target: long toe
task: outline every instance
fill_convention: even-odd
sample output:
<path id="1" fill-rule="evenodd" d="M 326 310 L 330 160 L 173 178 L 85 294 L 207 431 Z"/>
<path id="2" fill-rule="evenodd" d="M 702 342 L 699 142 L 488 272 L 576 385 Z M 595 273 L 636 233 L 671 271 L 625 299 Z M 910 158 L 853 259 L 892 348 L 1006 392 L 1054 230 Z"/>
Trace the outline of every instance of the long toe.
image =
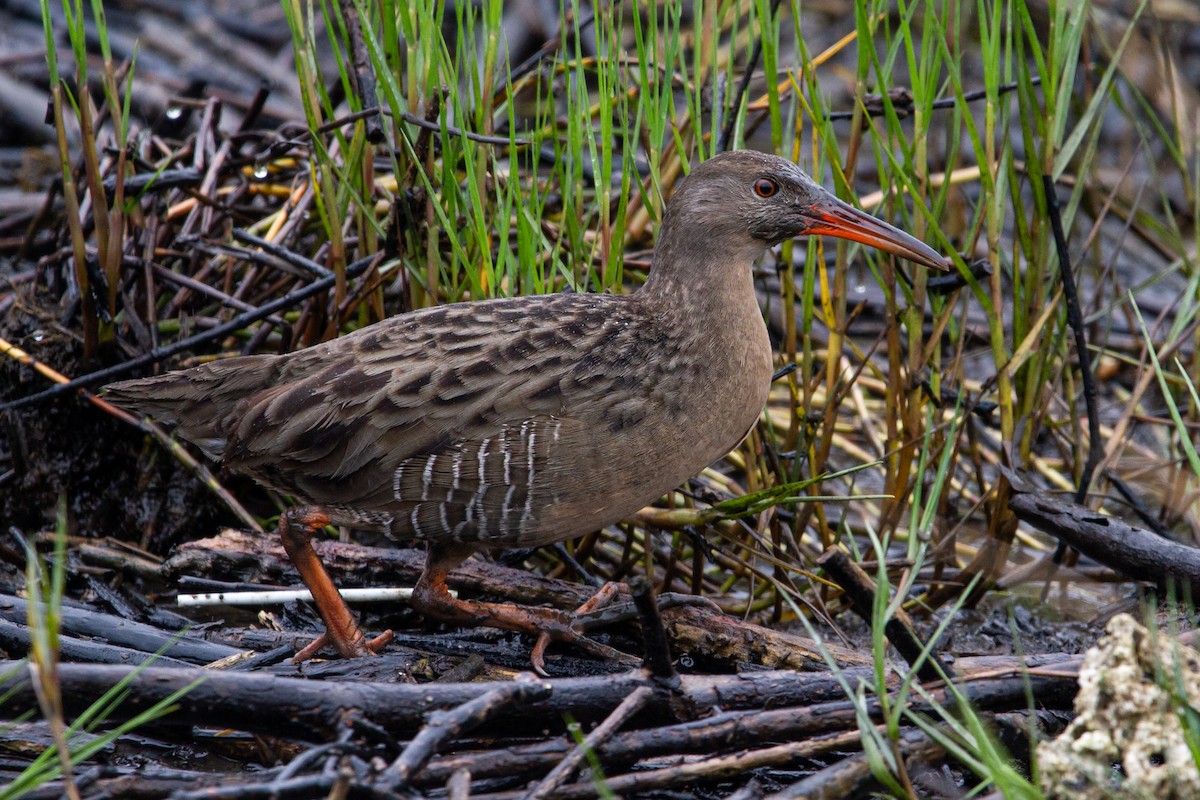
<path id="1" fill-rule="evenodd" d="M 338 642 L 327 630 L 295 654 L 291 660 L 291 664 L 299 664 L 311 659 L 323 648 L 328 645 L 332 645 L 343 658 L 357 658 L 378 655 L 386 645 L 394 639 L 394 633 L 389 629 L 372 639 L 358 638 L 353 641 Z"/>

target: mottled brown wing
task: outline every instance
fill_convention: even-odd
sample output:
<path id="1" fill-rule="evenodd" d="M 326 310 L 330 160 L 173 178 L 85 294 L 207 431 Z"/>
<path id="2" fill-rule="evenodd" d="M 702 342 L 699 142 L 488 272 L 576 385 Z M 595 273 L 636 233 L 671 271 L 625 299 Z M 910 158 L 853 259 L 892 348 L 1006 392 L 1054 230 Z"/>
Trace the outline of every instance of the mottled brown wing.
<path id="1" fill-rule="evenodd" d="M 296 456 L 302 463 L 323 458 L 338 444 L 321 432 L 361 428 L 359 435 L 372 436 L 370 428 L 357 425 L 356 415 L 380 413 L 378 428 L 396 427 L 402 432 L 425 417 L 438 429 L 496 388 L 506 377 L 532 369 L 559 369 L 570 362 L 573 347 L 587 353 L 605 317 L 600 308 L 608 298 L 592 295 L 552 296 L 462 304 L 426 309 L 379 322 L 350 335 L 283 356 L 262 355 L 227 359 L 155 377 L 113 383 L 103 389 L 105 398 L 117 406 L 175 426 L 180 436 L 201 445 L 208 453 L 233 460 Z M 499 411 L 519 401 L 492 396 L 491 401 Z M 348 452 L 363 452 L 364 439 L 351 442 Z M 412 453 L 426 448 L 428 441 L 413 440 Z M 229 439 L 236 439 L 235 453 L 224 453 Z M 564 316 L 563 324 L 546 326 Z"/>
<path id="2" fill-rule="evenodd" d="M 623 428 L 633 401 L 625 370 L 613 360 L 642 364 L 638 328 L 622 315 L 626 298 L 594 295 L 558 295 L 541 298 L 445 306 L 388 320 L 345 337 L 286 356 L 234 359 L 171 375 L 114 385 L 109 393 L 116 403 L 174 421 L 180 434 L 222 457 L 224 463 L 300 500 L 342 510 L 343 523 L 380 528 L 401 537 L 453 536 L 501 542 L 543 527 L 539 514 L 553 509 L 563 485 L 588 487 L 599 445 L 593 427 Z M 550 471 L 560 474 L 557 480 L 534 480 Z"/>
<path id="3" fill-rule="evenodd" d="M 565 400 L 568 385 L 575 406 L 590 402 L 571 370 L 618 325 L 601 297 L 559 296 L 536 304 L 503 302 L 436 309 L 405 319 L 409 324 L 382 325 L 298 354 L 278 374 L 279 385 L 262 390 L 240 403 L 226 431 L 225 464 L 311 503 L 346 510 L 347 523 L 383 528 L 400 538 L 454 537 L 502 542 L 534 528 L 539 510 L 554 505 L 556 481 L 533 480 L 549 471 L 568 474 L 582 470 L 580 463 L 592 450 L 592 434 Z"/>

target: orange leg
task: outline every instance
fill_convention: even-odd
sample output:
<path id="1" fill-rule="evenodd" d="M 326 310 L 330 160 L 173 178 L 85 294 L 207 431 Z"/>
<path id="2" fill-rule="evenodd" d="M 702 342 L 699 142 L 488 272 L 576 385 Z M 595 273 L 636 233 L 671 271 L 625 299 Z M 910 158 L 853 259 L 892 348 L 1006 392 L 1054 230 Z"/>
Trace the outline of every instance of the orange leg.
<path id="1" fill-rule="evenodd" d="M 555 609 L 527 607 L 509 604 L 459 600 L 450 594 L 446 582 L 447 573 L 468 557 L 476 548 L 472 545 L 460 543 L 429 543 L 426 565 L 414 589 L 411 601 L 413 608 L 427 616 L 467 626 L 485 626 L 532 634 L 558 641 L 571 643 L 596 656 L 626 662 L 631 659 L 627 655 L 582 636 L 571 627 L 572 615 Z M 545 645 L 536 646 L 531 658 L 534 670 L 545 676 L 543 657 Z"/>
<path id="2" fill-rule="evenodd" d="M 314 550 L 310 540 L 317 530 L 329 524 L 328 515 L 311 505 L 288 509 L 280 516 L 279 531 L 285 550 L 311 593 L 318 611 L 326 626 L 326 632 L 295 655 L 291 662 L 299 663 L 310 658 L 326 644 L 332 644 L 343 658 L 358 657 L 375 653 L 393 638 L 390 630 L 373 640 L 368 640 Z"/>

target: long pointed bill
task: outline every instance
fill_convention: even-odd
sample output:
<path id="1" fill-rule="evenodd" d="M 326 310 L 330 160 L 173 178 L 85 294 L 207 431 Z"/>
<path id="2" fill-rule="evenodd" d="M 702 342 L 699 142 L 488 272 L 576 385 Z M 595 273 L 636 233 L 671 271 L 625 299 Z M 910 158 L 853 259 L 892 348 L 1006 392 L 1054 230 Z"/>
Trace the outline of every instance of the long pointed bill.
<path id="1" fill-rule="evenodd" d="M 809 222 L 805 235 L 821 234 L 858 242 L 935 269 L 946 270 L 950 267 L 949 261 L 924 243 L 910 235 L 842 201 L 831 194 L 826 194 L 804 212 Z"/>

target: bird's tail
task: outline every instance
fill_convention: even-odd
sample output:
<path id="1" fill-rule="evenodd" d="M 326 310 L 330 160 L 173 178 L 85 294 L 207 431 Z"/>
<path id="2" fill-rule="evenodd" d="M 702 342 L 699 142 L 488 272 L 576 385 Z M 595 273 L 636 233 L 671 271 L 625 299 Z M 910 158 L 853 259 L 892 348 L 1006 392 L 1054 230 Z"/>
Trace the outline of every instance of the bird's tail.
<path id="1" fill-rule="evenodd" d="M 257 355 L 219 361 L 154 377 L 122 381 L 105 386 L 102 398 L 123 410 L 146 416 L 175 427 L 179 436 L 196 444 L 212 456 L 219 458 L 224 449 L 228 433 L 237 423 L 241 401 L 277 385 L 280 373 L 279 356 Z"/>

